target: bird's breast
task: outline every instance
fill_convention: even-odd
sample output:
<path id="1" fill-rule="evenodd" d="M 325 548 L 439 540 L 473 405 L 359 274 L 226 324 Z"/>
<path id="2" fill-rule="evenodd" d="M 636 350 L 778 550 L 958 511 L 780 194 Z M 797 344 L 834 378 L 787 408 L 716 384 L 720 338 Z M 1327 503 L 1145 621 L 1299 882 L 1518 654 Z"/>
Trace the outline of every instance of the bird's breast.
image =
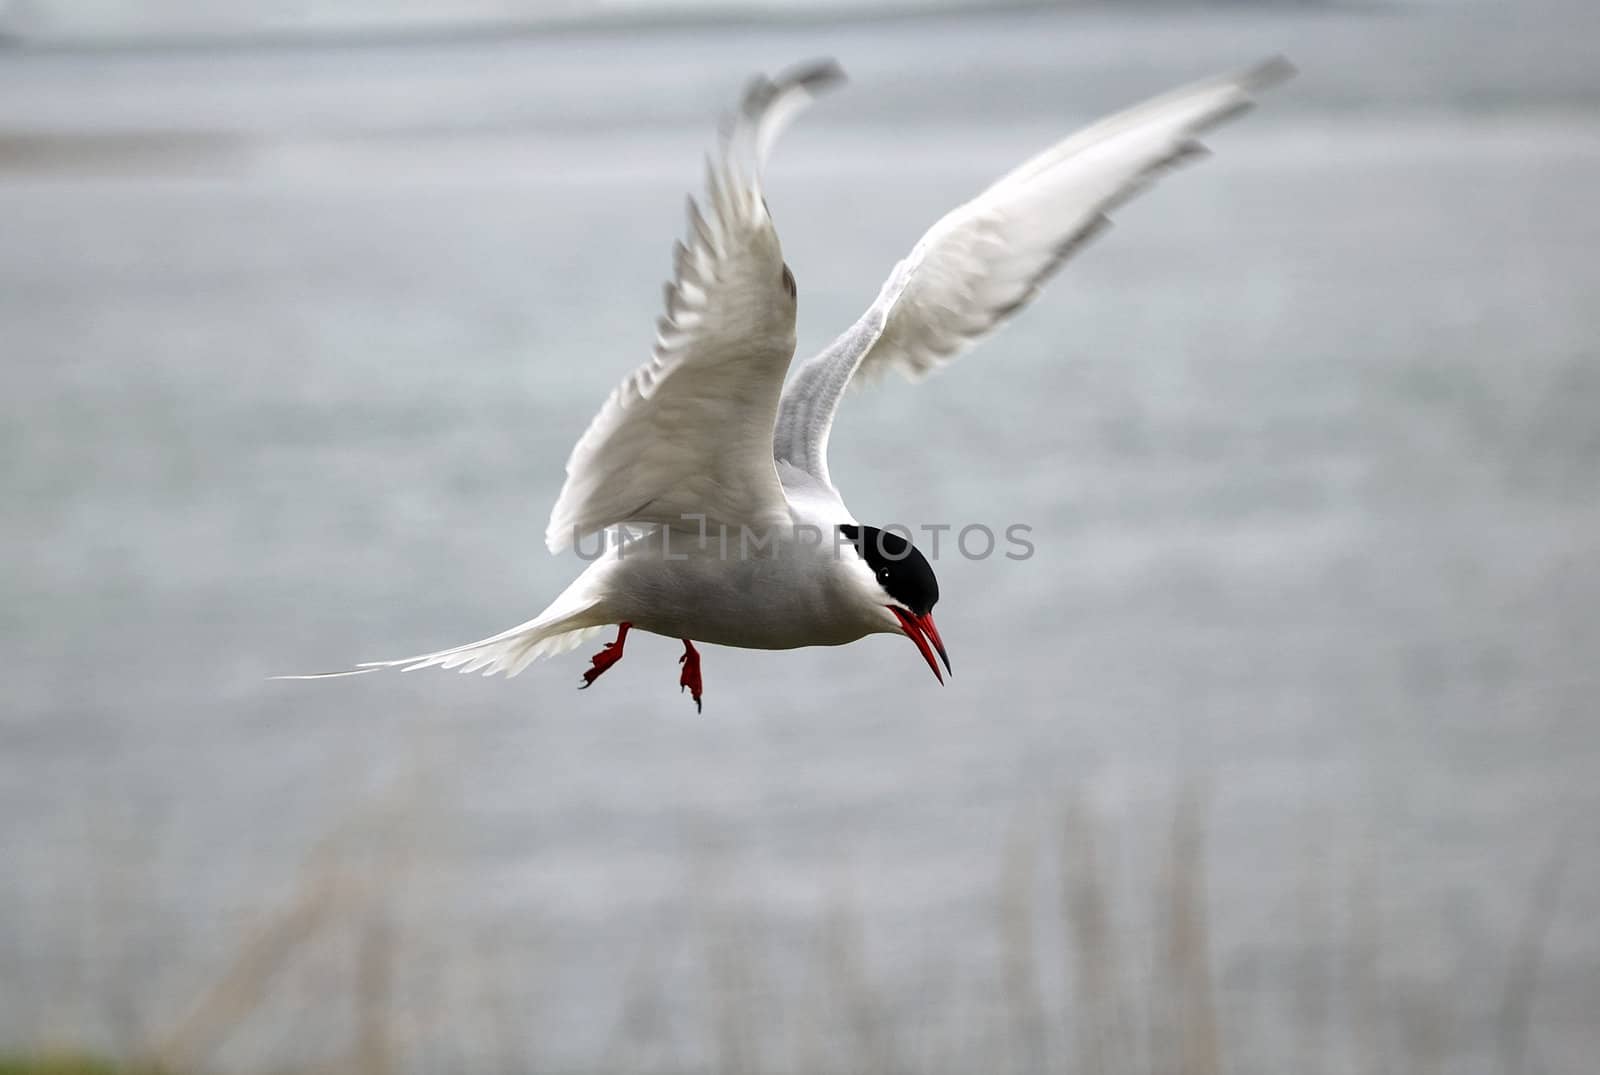
<path id="1" fill-rule="evenodd" d="M 681 541 L 674 534 L 662 548 L 626 550 L 609 571 L 606 582 L 617 617 L 649 632 L 714 644 L 763 649 L 784 649 L 818 645 L 841 645 L 855 640 L 870 632 L 842 594 L 837 573 L 840 567 L 827 554 L 781 542 L 759 551 L 720 548 L 715 541 L 701 548 L 692 536 Z"/>

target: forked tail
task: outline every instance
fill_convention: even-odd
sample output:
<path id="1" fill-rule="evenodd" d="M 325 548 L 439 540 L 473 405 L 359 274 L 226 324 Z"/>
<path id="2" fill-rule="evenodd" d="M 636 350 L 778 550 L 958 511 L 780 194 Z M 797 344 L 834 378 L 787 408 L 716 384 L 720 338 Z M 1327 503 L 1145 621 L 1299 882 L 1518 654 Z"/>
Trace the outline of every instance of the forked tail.
<path id="1" fill-rule="evenodd" d="M 579 585 L 575 584 L 536 618 L 485 639 L 426 654 L 392 660 L 364 662 L 349 670 L 314 674 L 274 676 L 270 678 L 288 680 L 303 680 L 351 676 L 391 669 L 410 671 L 432 667 L 458 670 L 463 673 L 480 672 L 487 676 L 503 673 L 510 677 L 515 676 L 536 660 L 566 652 L 603 629 L 604 623 L 595 622 L 596 600 L 581 598 L 574 594 Z"/>

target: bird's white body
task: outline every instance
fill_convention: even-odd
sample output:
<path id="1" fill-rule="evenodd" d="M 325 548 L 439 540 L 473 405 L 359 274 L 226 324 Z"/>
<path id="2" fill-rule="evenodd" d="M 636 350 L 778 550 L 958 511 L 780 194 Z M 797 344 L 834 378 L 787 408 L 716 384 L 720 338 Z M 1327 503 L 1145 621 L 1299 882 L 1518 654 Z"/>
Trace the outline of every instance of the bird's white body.
<path id="1" fill-rule="evenodd" d="M 762 166 L 779 133 L 814 96 L 843 78 L 833 63 L 811 65 L 774 80 L 754 79 L 708 166 L 704 209 L 690 200 L 688 235 L 678 246 L 652 359 L 619 384 L 576 445 L 545 538 L 552 553 L 607 531 L 609 546 L 538 617 L 487 639 L 416 657 L 363 664 L 352 672 L 436 666 L 514 675 L 535 659 L 565 651 L 609 624 L 622 627 L 610 657 L 597 657 L 586 683 L 616 660 L 629 627 L 685 640 L 698 702 L 698 659 L 690 640 L 765 650 L 844 644 L 876 632 L 905 633 L 938 675 L 934 651 L 949 664 L 929 613 L 938 595 L 930 566 L 904 542 L 892 557 L 846 507 L 828 472 L 826 445 L 846 387 L 894 368 L 915 379 L 949 361 L 1029 302 L 1064 260 L 1107 226 L 1107 212 L 1148 185 L 1158 173 L 1201 152 L 1195 136 L 1248 108 L 1252 93 L 1289 75 L 1288 64 L 1274 60 L 1245 71 L 1194 84 L 1094 124 L 1037 155 L 937 222 L 894 269 L 870 308 L 826 349 L 789 375 L 799 295 L 760 186 Z"/>
<path id="2" fill-rule="evenodd" d="M 842 645 L 876 632 L 899 632 L 900 626 L 877 596 L 874 575 L 851 546 L 813 522 L 797 519 L 794 524 L 776 526 L 763 533 L 710 526 L 703 536 L 696 530 L 662 528 L 633 538 L 591 563 L 579 578 L 580 592 L 595 599 L 585 618 L 601 625 L 626 622 L 651 633 L 709 643 L 763 649 Z"/>

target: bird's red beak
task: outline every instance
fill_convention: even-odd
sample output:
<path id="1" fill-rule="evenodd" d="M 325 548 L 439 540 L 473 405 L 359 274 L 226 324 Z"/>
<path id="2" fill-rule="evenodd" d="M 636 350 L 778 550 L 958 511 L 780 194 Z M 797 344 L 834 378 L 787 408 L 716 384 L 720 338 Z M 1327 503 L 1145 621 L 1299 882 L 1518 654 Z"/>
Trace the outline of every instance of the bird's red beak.
<path id="1" fill-rule="evenodd" d="M 950 662 L 937 629 L 930 614 L 918 616 L 898 607 L 888 606 L 900 622 L 904 632 L 914 643 L 941 684 L 944 680 L 934 656 L 935 651 L 943 662 L 946 672 L 951 670 Z"/>

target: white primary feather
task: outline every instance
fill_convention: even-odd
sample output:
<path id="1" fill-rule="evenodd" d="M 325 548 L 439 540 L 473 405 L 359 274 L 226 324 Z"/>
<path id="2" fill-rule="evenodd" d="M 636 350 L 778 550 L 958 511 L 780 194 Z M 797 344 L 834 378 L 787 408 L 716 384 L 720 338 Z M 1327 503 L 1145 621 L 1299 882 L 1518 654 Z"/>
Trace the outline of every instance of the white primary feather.
<path id="1" fill-rule="evenodd" d="M 802 365 L 782 396 L 773 447 L 774 457 L 832 490 L 826 459 L 829 435 L 842 395 L 854 377 L 872 378 L 893 367 L 915 380 L 955 357 L 1026 304 L 1071 254 L 1110 223 L 1106 213 L 1143 189 L 1165 170 L 1204 151 L 1195 137 L 1251 106 L 1251 94 L 1280 82 L 1294 73 L 1287 61 L 1275 58 L 1249 69 L 1187 86 L 1098 122 L 1037 155 L 937 222 L 895 268 L 871 308 L 824 351 Z"/>
<path id="2" fill-rule="evenodd" d="M 794 348 L 794 286 L 759 184 L 765 156 L 786 123 L 817 94 L 843 78 L 838 66 L 825 61 L 748 85 L 740 110 L 724 128 L 720 155 L 708 161 L 704 212 L 691 198 L 687 239 L 675 247 L 675 279 L 666 286 L 666 306 L 652 358 L 617 387 L 578 442 L 567 464 L 567 479 L 551 515 L 545 539 L 551 552 L 562 550 L 586 534 L 621 523 L 682 525 L 685 515 L 701 515 L 732 526 L 765 527 L 787 521 L 788 511 L 769 450 L 779 398 Z"/>

